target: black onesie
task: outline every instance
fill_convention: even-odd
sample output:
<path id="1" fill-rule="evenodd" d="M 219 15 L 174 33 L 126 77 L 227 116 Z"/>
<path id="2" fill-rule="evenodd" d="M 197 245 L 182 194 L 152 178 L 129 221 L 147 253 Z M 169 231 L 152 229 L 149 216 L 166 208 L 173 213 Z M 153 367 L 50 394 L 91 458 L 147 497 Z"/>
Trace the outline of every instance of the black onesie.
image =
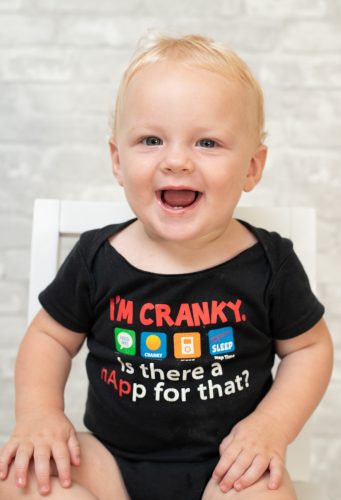
<path id="1" fill-rule="evenodd" d="M 198 499 L 218 458 L 219 443 L 237 422 L 252 412 L 272 385 L 271 369 L 274 361 L 274 339 L 288 339 L 303 333 L 315 325 L 325 311 L 311 291 L 308 280 L 290 241 L 278 235 L 242 222 L 256 236 L 258 243 L 224 263 L 198 272 L 166 275 L 139 270 L 126 261 L 108 242 L 108 238 L 134 221 L 84 232 L 60 269 L 55 279 L 39 296 L 42 306 L 55 320 L 73 331 L 86 334 L 89 352 L 87 359 L 89 386 L 84 422 L 88 429 L 117 457 L 132 500 L 166 498 L 164 484 L 170 483 L 170 499 Z M 133 491 L 128 483 L 136 480 L 139 465 L 143 481 L 150 482 L 145 468 L 148 463 L 161 465 L 149 476 L 163 485 L 161 492 L 143 491 L 141 484 Z M 205 461 L 208 465 L 206 472 L 191 472 L 190 464 L 200 468 Z M 133 464 L 132 476 L 125 470 L 128 463 Z M 171 469 L 171 463 L 184 467 L 182 471 Z M 189 490 L 180 497 L 177 487 Z"/>

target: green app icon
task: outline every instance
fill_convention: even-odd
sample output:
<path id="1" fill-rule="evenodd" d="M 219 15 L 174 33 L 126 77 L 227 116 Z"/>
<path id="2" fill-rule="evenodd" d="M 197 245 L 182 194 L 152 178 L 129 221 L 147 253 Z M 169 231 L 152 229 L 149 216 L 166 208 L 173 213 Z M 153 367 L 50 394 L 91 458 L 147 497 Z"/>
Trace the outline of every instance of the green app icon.
<path id="1" fill-rule="evenodd" d="M 114 332 L 115 334 L 115 340 L 116 350 L 121 353 L 132 356 L 136 354 L 136 334 L 134 330 L 125 329 L 121 328 L 115 328 Z"/>

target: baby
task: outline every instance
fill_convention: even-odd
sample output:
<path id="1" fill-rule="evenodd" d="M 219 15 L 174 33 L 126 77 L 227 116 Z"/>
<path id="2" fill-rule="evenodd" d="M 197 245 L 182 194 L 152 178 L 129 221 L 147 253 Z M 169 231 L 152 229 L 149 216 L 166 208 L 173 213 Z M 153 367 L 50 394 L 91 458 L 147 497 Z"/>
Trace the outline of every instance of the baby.
<path id="1" fill-rule="evenodd" d="M 16 372 L 16 426 L 0 457 L 0 499 L 37 499 L 37 491 L 51 499 L 100 500 L 287 500 L 297 498 L 284 464 L 286 450 L 320 401 L 330 378 L 332 359 L 331 339 L 323 317 L 324 309 L 311 290 L 307 278 L 289 240 L 232 217 L 242 192 L 250 192 L 261 179 L 266 159 L 262 91 L 246 65 L 237 55 L 201 35 L 180 38 L 160 37 L 136 55 L 124 75 L 119 91 L 110 146 L 113 170 L 137 219 L 84 233 L 49 286 L 39 296 L 42 308 L 30 325 L 19 350 Z M 90 432 L 78 433 L 64 414 L 64 388 L 73 359 L 86 339 L 89 351 L 87 362 L 89 386 L 84 422 Z M 275 352 L 282 359 L 274 382 L 271 375 Z"/>

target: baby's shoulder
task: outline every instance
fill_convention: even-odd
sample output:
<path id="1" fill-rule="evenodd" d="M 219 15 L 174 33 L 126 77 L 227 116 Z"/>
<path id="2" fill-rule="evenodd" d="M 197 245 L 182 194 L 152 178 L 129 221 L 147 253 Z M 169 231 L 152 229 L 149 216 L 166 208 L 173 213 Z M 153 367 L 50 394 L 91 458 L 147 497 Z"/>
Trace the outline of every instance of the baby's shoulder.
<path id="1" fill-rule="evenodd" d="M 286 259 L 294 253 L 294 249 L 292 241 L 288 238 L 284 237 L 277 232 L 268 230 L 263 228 L 254 226 L 247 222 L 242 221 L 245 226 L 253 233 L 257 240 L 262 246 L 267 257 L 274 272 L 278 269 Z"/>
<path id="2" fill-rule="evenodd" d="M 81 234 L 78 241 L 78 248 L 80 252 L 87 261 L 91 262 L 99 250 L 103 245 L 117 234 L 124 230 L 131 221 L 126 221 L 126 222 L 114 224 L 107 225 L 100 228 L 97 228 L 86 231 Z"/>

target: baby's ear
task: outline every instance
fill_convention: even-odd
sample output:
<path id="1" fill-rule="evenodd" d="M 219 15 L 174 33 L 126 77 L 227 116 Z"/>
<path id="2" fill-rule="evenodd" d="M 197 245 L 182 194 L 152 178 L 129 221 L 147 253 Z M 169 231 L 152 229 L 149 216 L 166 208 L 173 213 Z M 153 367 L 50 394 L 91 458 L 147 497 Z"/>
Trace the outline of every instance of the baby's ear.
<path id="1" fill-rule="evenodd" d="M 111 157 L 113 173 L 121 186 L 123 185 L 123 182 L 121 172 L 120 161 L 118 147 L 117 145 L 114 137 L 109 138 L 109 145 Z"/>
<path id="2" fill-rule="evenodd" d="M 243 190 L 247 192 L 251 191 L 258 183 L 261 179 L 262 175 L 264 169 L 267 156 L 267 148 L 264 144 L 260 144 L 256 149 L 253 156 L 250 161 L 249 167 Z"/>

